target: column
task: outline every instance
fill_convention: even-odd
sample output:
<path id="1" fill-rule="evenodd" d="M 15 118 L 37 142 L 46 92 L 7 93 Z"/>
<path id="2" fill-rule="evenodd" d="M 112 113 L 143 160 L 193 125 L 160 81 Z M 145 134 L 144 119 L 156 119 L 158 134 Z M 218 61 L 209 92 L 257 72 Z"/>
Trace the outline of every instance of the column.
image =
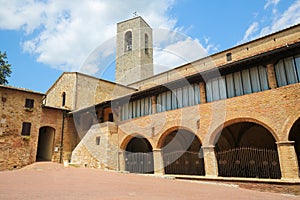
<path id="1" fill-rule="evenodd" d="M 283 179 L 299 179 L 299 171 L 297 158 L 294 146 L 294 141 L 279 141 L 281 142 L 276 142 L 277 146 L 279 159 L 282 178 Z"/>
<path id="2" fill-rule="evenodd" d="M 160 149 L 153 149 L 153 153 L 154 167 L 154 173 L 158 175 L 164 175 L 165 171 L 164 173 L 164 166 L 163 157 L 162 150 Z"/>
<path id="3" fill-rule="evenodd" d="M 208 177 L 217 177 L 218 175 L 218 166 L 216 157 L 215 153 L 214 146 L 202 146 L 203 154 L 204 158 L 205 170 L 205 175 Z"/>
<path id="4" fill-rule="evenodd" d="M 124 171 L 126 170 L 125 163 L 125 151 L 120 149 L 118 153 L 118 170 L 120 171 Z"/>
<path id="5" fill-rule="evenodd" d="M 152 114 L 156 113 L 157 112 L 156 107 L 157 102 L 157 98 L 155 95 L 151 97 L 152 109 Z"/>
<path id="6" fill-rule="evenodd" d="M 273 89 L 277 88 L 277 83 L 275 73 L 274 65 L 272 64 L 268 64 L 267 67 L 267 71 L 269 86 L 272 90 Z"/>
<path id="7" fill-rule="evenodd" d="M 204 82 L 200 82 L 199 84 L 200 90 L 200 101 L 201 105 L 202 103 L 206 103 L 206 94 L 205 83 Z"/>

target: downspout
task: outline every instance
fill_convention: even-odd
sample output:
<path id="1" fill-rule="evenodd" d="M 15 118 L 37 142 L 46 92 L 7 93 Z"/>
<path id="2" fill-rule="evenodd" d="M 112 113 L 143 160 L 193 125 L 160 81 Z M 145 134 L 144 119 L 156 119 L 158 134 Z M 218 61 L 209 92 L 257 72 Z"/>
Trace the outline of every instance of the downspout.
<path id="1" fill-rule="evenodd" d="M 63 163 L 63 157 L 64 143 L 63 144 L 64 136 L 64 126 L 65 116 L 65 112 L 63 109 L 62 114 L 62 122 L 61 137 L 60 152 L 60 163 Z"/>

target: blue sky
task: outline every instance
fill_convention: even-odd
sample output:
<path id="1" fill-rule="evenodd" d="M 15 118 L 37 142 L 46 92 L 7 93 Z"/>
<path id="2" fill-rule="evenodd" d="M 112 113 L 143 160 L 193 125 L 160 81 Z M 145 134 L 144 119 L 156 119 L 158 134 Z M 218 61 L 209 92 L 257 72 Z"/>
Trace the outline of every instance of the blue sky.
<path id="1" fill-rule="evenodd" d="M 299 23 L 300 19 L 300 0 L 255 0 L 251 1 L 241 0 L 229 0 L 225 1 L 215 0 L 154 0 L 150 1 L 144 0 L 130 0 L 126 1 L 114 0 L 89 0 L 83 1 L 77 0 L 71 1 L 39 0 L 0 0 L 0 51 L 7 52 L 9 62 L 12 66 L 13 73 L 9 79 L 9 85 L 44 92 L 53 84 L 63 71 L 82 71 L 89 74 L 98 76 L 94 68 L 87 68 L 83 70 L 82 66 L 95 50 L 108 41 L 113 41 L 116 33 L 116 23 L 131 18 L 135 11 L 141 16 L 155 29 L 165 29 L 182 33 L 186 38 L 163 47 L 182 52 L 190 61 L 206 54 L 212 54 L 217 52 Z M 164 60 L 170 61 L 169 68 L 179 64 L 170 56 L 168 60 L 164 50 L 155 52 L 154 62 L 160 63 Z M 109 69 L 101 78 L 113 80 L 113 69 Z M 204 54 L 198 52 L 197 47 L 203 48 Z"/>

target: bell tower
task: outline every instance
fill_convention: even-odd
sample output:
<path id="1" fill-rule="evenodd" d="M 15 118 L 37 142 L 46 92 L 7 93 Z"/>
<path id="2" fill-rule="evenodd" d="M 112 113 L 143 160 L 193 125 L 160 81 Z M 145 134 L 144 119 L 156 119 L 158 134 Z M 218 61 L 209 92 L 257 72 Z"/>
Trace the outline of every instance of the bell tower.
<path id="1" fill-rule="evenodd" d="M 124 85 L 128 85 L 135 82 L 142 80 L 149 77 L 153 76 L 153 49 L 152 30 L 150 26 L 146 23 L 142 17 L 139 16 L 119 23 L 117 25 L 116 66 L 116 82 Z"/>

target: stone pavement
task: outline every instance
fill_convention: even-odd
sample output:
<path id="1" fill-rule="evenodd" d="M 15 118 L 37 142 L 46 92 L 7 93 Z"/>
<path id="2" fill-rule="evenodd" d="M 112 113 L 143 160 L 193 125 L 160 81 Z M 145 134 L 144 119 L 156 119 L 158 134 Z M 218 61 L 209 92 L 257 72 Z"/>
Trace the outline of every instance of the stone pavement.
<path id="1" fill-rule="evenodd" d="M 253 190 L 244 189 L 237 186 L 221 183 L 210 183 L 199 181 L 189 181 L 166 179 L 158 177 L 132 174 L 124 174 L 116 172 L 84 168 L 76 168 L 72 167 L 66 168 L 59 164 L 58 163 L 36 163 L 20 170 L 0 172 L 0 199 L 12 199 L 16 200 L 21 199 L 47 199 L 51 200 L 58 199 L 82 199 L 86 200 L 93 199 L 109 199 L 114 200 L 137 199 L 149 200 L 152 199 L 159 200 L 176 199 L 180 200 L 187 199 L 207 199 L 211 200 L 218 199 L 256 199 L 277 200 L 281 199 L 290 200 L 294 200 L 299 199 L 299 196 L 288 195 L 277 193 L 262 192 Z"/>

